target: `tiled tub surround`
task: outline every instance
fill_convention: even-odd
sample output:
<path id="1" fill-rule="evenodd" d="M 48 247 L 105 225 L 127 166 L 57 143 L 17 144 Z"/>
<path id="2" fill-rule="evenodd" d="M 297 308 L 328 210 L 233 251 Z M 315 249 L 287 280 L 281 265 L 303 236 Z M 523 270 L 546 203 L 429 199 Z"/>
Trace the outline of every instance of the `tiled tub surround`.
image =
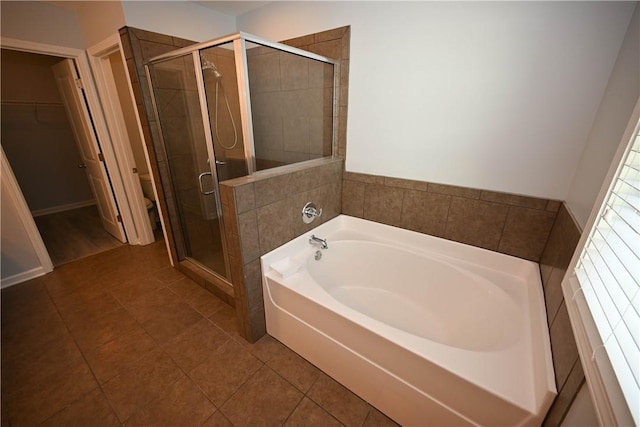
<path id="1" fill-rule="evenodd" d="M 561 424 L 576 395 L 585 381 L 584 375 L 568 314 L 565 304 L 561 287 L 561 283 L 581 235 L 581 230 L 564 203 L 560 208 L 546 246 L 540 261 L 540 267 L 543 284 L 555 371 L 558 394 L 554 403 L 550 409 L 543 425 L 553 427 Z"/>
<path id="2" fill-rule="evenodd" d="M 564 203 L 559 201 L 460 187 L 357 173 L 345 172 L 343 178 L 342 213 L 473 245 L 534 261 L 539 263 L 544 292 L 558 395 L 548 413 L 543 426 L 559 426 L 585 380 L 562 292 L 561 283 L 581 234 L 580 229 Z"/>
<path id="3" fill-rule="evenodd" d="M 265 334 L 264 308 L 259 257 L 341 213 L 341 195 L 343 160 L 326 158 L 289 166 L 273 171 L 265 171 L 259 174 L 227 181 L 220 185 L 232 278 L 235 295 L 235 305 L 240 321 L 240 333 L 252 343 Z M 310 224 L 304 224 L 301 219 L 302 208 L 310 200 L 323 210 L 322 215 Z"/>
<path id="4" fill-rule="evenodd" d="M 342 213 L 415 231 L 436 236 L 534 261 L 539 262 L 560 206 L 559 201 L 461 187 L 349 172 L 345 172 L 343 182 Z"/>

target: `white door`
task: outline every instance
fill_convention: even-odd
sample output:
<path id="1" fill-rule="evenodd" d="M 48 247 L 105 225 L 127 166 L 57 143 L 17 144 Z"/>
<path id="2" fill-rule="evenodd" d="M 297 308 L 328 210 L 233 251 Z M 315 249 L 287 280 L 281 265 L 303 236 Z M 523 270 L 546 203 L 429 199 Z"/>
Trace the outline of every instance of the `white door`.
<path id="1" fill-rule="evenodd" d="M 102 155 L 100 152 L 89 113 L 87 107 L 81 83 L 72 59 L 66 59 L 52 67 L 61 96 L 83 159 L 83 164 L 78 166 L 84 167 L 95 198 L 104 228 L 108 232 L 121 242 L 126 242 L 126 238 L 122 224 L 119 220 L 118 210 L 108 178 Z"/>

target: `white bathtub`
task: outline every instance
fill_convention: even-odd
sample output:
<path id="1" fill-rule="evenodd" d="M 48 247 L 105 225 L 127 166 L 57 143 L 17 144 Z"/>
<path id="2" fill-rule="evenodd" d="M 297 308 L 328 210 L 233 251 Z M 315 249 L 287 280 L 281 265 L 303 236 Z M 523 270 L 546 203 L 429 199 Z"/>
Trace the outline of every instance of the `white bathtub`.
<path id="1" fill-rule="evenodd" d="M 389 226 L 341 215 L 265 255 L 261 258 L 267 331 L 276 338 L 402 425 L 411 426 L 493 425 L 498 426 L 540 425 L 556 393 L 542 290 L 538 267 L 535 263 L 473 247 Z M 320 250 L 307 242 L 312 234 L 327 240 L 328 249 Z M 313 257 L 318 250 L 322 256 L 317 262 Z"/>

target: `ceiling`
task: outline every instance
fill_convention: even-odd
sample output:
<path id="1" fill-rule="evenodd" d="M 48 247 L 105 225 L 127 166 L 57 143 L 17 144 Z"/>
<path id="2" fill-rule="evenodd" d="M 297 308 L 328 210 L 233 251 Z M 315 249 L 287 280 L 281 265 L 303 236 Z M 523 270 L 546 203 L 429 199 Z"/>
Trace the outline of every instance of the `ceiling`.
<path id="1" fill-rule="evenodd" d="M 238 16 L 273 2 L 269 1 L 246 1 L 242 0 L 226 1 L 196 0 L 195 3 L 213 10 L 220 13 L 232 16 Z M 69 10 L 78 11 L 86 1 L 52 0 L 46 1 L 46 2 L 58 7 L 64 8 Z"/>
<path id="2" fill-rule="evenodd" d="M 203 0 L 194 2 L 202 6 L 210 8 L 216 11 L 227 15 L 236 16 L 243 14 L 261 7 L 272 2 L 270 1 L 246 1 L 242 0 L 230 1 L 214 1 Z"/>

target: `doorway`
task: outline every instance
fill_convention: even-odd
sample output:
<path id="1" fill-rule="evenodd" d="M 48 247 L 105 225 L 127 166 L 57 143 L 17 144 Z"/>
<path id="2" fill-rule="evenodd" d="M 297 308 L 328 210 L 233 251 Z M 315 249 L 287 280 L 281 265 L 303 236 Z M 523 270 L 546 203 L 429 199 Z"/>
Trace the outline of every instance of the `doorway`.
<path id="1" fill-rule="evenodd" d="M 126 242 L 124 231 L 117 219 L 119 215 L 104 165 L 99 161 L 98 153 L 83 152 L 76 143 L 76 136 L 51 67 L 58 67 L 71 60 L 62 57 L 2 49 L 2 145 L 54 266 L 58 266 L 69 261 L 116 247 Z M 93 156 L 98 162 L 93 165 L 94 173 L 87 173 Z M 86 131 L 92 133 L 91 138 L 95 139 L 94 128 L 89 124 Z M 105 218 L 111 223 L 104 226 Z M 83 98 L 83 109 L 87 108 Z"/>

